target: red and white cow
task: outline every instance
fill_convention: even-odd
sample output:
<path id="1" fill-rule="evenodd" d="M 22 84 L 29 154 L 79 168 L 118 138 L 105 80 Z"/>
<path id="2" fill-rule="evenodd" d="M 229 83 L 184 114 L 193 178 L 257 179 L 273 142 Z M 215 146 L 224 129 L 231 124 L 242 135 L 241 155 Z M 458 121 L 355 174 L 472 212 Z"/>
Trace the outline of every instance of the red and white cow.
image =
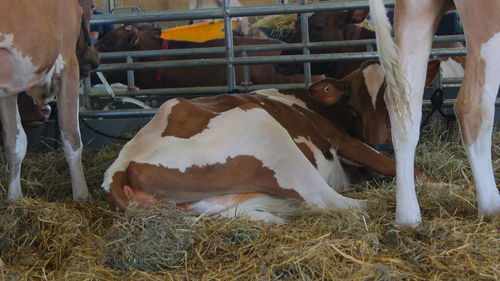
<path id="1" fill-rule="evenodd" d="M 457 9 L 463 22 L 468 52 L 464 78 L 455 107 L 461 130 L 463 143 L 471 166 L 475 181 L 479 215 L 494 216 L 500 213 L 500 196 L 493 173 L 491 154 L 491 137 L 492 133 L 495 101 L 500 82 L 500 0 L 469 1 L 465 0 L 414 0 L 396 1 L 395 12 L 395 33 L 399 54 L 390 37 L 389 26 L 382 1 L 378 0 L 370 0 L 370 11 L 375 21 L 381 59 L 388 73 L 389 89 L 385 96 L 391 120 L 393 141 L 397 160 L 397 197 L 396 224 L 415 226 L 420 224 L 421 216 L 416 195 L 413 175 L 415 150 L 418 139 L 426 65 L 430 52 L 431 42 L 441 15 L 451 9 Z"/>
<path id="2" fill-rule="evenodd" d="M 129 142 L 124 146 L 118 157 L 106 172 L 102 186 L 109 193 L 108 198 L 112 208 L 126 209 L 132 200 L 146 207 L 162 200 L 171 200 L 198 215 L 205 213 L 230 216 L 245 215 L 253 219 L 280 223 L 287 214 L 289 199 L 304 201 L 317 206 L 341 209 L 363 207 L 366 202 L 344 197 L 337 192 L 354 178 L 352 166 L 363 167 L 378 174 L 393 176 L 395 172 L 395 161 L 376 151 L 365 143 L 348 135 L 346 129 L 354 130 L 368 120 L 381 131 L 386 131 L 385 135 L 377 134 L 372 137 L 375 142 L 390 139 L 388 116 L 382 99 L 384 74 L 378 63 L 367 63 L 360 69 L 341 80 L 327 79 L 316 82 L 309 89 L 275 90 L 261 90 L 247 94 L 228 94 L 189 100 L 177 98 L 164 103 L 150 122 Z M 347 110 L 346 116 L 336 116 L 330 106 L 321 105 L 316 100 L 330 104 L 342 104 Z M 346 128 L 345 122 L 353 123 L 353 128 Z M 362 130 L 361 135 L 373 133 L 368 130 Z M 349 174 L 345 170 L 346 166 L 350 166 Z"/>
<path id="3" fill-rule="evenodd" d="M 73 197 L 77 199 L 88 199 L 88 192 L 81 164 L 81 154 L 82 146 L 78 124 L 78 93 L 80 69 L 84 71 L 95 68 L 98 63 L 98 54 L 90 44 L 84 30 L 89 28 L 89 21 L 93 4 L 93 0 L 55 0 L 51 1 L 33 0 L 0 0 L 3 13 L 0 17 L 0 114 L 3 130 L 4 143 L 9 171 L 9 187 L 7 199 L 11 201 L 21 198 L 20 170 L 27 146 L 25 133 L 22 127 L 17 104 L 17 94 L 29 89 L 37 104 L 43 104 L 55 94 L 60 110 L 59 118 L 63 146 L 70 169 L 72 179 Z"/>

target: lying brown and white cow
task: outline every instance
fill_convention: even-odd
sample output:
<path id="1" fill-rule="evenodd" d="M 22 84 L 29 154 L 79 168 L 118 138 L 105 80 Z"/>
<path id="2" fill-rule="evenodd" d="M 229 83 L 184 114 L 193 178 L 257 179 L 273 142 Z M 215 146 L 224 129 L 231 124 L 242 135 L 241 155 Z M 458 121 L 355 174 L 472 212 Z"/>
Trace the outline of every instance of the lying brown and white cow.
<path id="1" fill-rule="evenodd" d="M 77 199 L 84 199 L 89 196 L 81 165 L 81 151 L 82 147 L 78 124 L 78 104 L 79 70 L 87 71 L 96 67 L 98 63 L 98 54 L 90 44 L 88 36 L 89 21 L 93 4 L 93 0 L 55 0 L 51 1 L 31 0 L 0 0 L 3 12 L 0 18 L 0 114 L 3 130 L 3 136 L 9 171 L 9 187 L 7 200 L 15 200 L 22 197 L 20 181 L 20 167 L 26 151 L 26 136 L 22 128 L 17 103 L 17 94 L 28 89 L 38 104 L 43 104 L 55 94 L 60 107 L 59 119 L 63 146 L 70 169 L 72 179 L 73 197 Z"/>
<path id="2" fill-rule="evenodd" d="M 280 223 L 286 215 L 288 199 L 303 201 L 317 206 L 341 209 L 363 207 L 366 202 L 341 196 L 337 191 L 349 184 L 351 176 L 344 169 L 346 165 L 360 166 L 378 174 L 393 176 L 395 172 L 395 164 L 393 160 L 378 152 L 360 140 L 349 136 L 341 123 L 343 118 L 361 127 L 366 116 L 374 116 L 372 111 L 362 110 L 364 103 L 375 109 L 376 104 L 382 112 L 385 108 L 378 103 L 382 101 L 378 96 L 384 77 L 379 64 L 371 63 L 342 80 L 328 79 L 314 83 L 309 89 L 275 90 L 262 90 L 246 94 L 228 94 L 190 100 L 177 98 L 164 103 L 150 122 L 138 132 L 136 136 L 124 146 L 118 157 L 106 172 L 102 186 L 109 193 L 108 197 L 111 207 L 124 210 L 133 200 L 146 207 L 164 200 L 171 200 L 198 215 L 205 213 L 227 216 L 244 215 L 254 219 Z M 347 116 L 334 115 L 331 107 L 320 104 L 315 99 L 331 104 L 348 102 L 357 99 L 349 105 L 350 109 Z M 388 129 L 387 116 L 384 120 L 376 119 L 371 120 L 382 124 L 381 128 Z"/>

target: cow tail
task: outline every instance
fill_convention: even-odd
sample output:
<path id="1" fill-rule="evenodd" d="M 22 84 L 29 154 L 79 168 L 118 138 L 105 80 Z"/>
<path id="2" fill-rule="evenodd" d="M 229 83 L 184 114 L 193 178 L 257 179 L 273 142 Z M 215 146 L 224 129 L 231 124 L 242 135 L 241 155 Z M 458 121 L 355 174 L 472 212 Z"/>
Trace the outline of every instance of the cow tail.
<path id="1" fill-rule="evenodd" d="M 398 119 L 403 121 L 403 116 L 409 116 L 409 103 L 407 89 L 409 89 L 401 67 L 399 56 L 399 51 L 397 46 L 393 40 L 391 34 L 391 26 L 387 18 L 384 4 L 382 0 L 369 0 L 370 14 L 375 26 L 377 47 L 379 55 L 379 59 L 386 75 L 386 82 L 387 86 L 385 92 L 385 99 L 395 108 Z M 404 127 L 401 128 L 404 134 Z"/>

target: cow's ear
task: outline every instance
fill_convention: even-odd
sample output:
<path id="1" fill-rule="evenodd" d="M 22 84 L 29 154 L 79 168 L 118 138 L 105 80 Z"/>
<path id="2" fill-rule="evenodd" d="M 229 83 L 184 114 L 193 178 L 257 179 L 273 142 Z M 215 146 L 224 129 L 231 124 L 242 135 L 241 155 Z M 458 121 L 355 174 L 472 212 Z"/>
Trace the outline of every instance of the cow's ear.
<path id="1" fill-rule="evenodd" d="M 321 103 L 325 105 L 331 105 L 337 103 L 342 97 L 345 93 L 344 85 L 339 81 L 335 79 L 331 78 L 326 78 L 312 84 L 309 88 L 309 92 L 314 99 Z"/>

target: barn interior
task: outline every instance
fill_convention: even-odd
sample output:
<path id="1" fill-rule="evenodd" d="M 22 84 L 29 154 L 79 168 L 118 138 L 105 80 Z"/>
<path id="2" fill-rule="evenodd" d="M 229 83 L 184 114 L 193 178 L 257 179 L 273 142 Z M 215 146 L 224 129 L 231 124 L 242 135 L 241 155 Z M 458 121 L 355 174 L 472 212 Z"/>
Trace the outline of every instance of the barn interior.
<path id="1" fill-rule="evenodd" d="M 173 50 L 151 50 L 149 54 L 131 51 L 100 54 L 105 59 L 120 57 L 120 63 L 103 63 L 97 70 L 105 76 L 117 70 L 127 71 L 126 83 L 112 85 L 110 91 L 103 80 L 95 84 L 89 79 L 82 80 L 80 91 L 80 126 L 84 148 L 84 171 L 93 199 L 88 202 L 74 202 L 71 198 L 71 180 L 60 146 L 56 103 L 49 121 L 44 125 L 27 131 L 29 146 L 21 177 L 24 193 L 27 198 L 13 204 L 3 201 L 0 208 L 0 256 L 5 265 L 0 267 L 0 279 L 5 280 L 497 280 L 500 273 L 499 219 L 478 217 L 473 180 L 452 109 L 462 77 L 443 78 L 439 72 L 424 94 L 424 118 L 429 122 L 423 126 L 421 140 L 417 148 L 416 167 L 427 175 L 450 185 L 444 188 L 418 183 L 417 190 L 424 219 L 423 225 L 416 229 L 399 228 L 394 225 L 395 199 L 395 180 L 375 181 L 356 186 L 347 196 L 371 200 L 367 209 L 342 213 L 331 210 L 319 210 L 305 206 L 291 222 L 281 225 L 268 225 L 243 218 L 227 219 L 187 216 L 169 205 L 148 210 L 133 209 L 125 214 L 109 210 L 105 193 L 100 187 L 104 172 L 117 156 L 122 146 L 143 126 L 148 122 L 162 103 L 174 97 L 189 98 L 235 92 L 247 92 L 270 87 L 282 89 L 308 86 L 311 82 L 310 60 L 316 59 L 304 45 L 315 47 L 303 39 L 295 48 L 302 52 L 299 62 L 304 62 L 304 81 L 295 84 L 243 85 L 230 76 L 234 65 L 226 66 L 228 83 L 224 85 L 142 89 L 134 85 L 137 72 L 148 65 L 140 60 L 141 56 L 174 56 Z M 123 24 L 156 23 L 164 30 L 187 26 L 192 19 L 207 17 L 229 27 L 232 16 L 248 14 L 250 23 L 254 25 L 265 17 L 283 12 L 294 16 L 301 10 L 312 12 L 366 7 L 366 1 L 240 0 L 241 8 L 228 8 L 224 18 L 224 7 L 214 10 L 194 9 L 187 0 L 96 0 L 96 6 L 103 14 L 92 17 L 91 25 L 111 24 L 116 28 Z M 253 59 L 254 63 L 283 62 L 283 58 L 234 58 L 233 38 L 222 31 L 221 35 L 229 46 L 219 48 L 218 53 L 230 58 L 236 66 Z M 500 183 L 500 134 L 497 124 L 493 136 L 494 174 L 498 187 Z M 4 201 L 7 188 L 6 158 L 1 153 L 0 197 Z M 450 55 L 465 55 L 465 48 L 433 50 L 433 58 Z M 160 61 L 160 67 L 173 68 L 197 62 Z M 437 40 L 464 42 L 463 34 L 441 35 Z M 367 48 L 362 55 L 373 59 L 375 41 L 362 43 Z M 343 60 L 341 56 L 322 54 L 318 60 Z M 495 121 L 500 122 L 500 91 L 497 97 Z M 307 23 L 307 12 L 294 18 Z M 211 63 L 221 63 L 215 59 L 205 59 Z"/>

